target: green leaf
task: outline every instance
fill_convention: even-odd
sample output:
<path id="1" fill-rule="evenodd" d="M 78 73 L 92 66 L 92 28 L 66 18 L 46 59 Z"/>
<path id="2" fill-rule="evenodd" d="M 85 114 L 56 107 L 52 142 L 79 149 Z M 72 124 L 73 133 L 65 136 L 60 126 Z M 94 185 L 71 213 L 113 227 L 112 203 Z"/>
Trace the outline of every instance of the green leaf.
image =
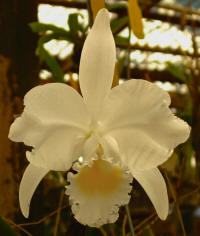
<path id="1" fill-rule="evenodd" d="M 51 55 L 49 53 L 42 45 L 39 49 L 39 53 L 40 55 L 45 61 L 48 66 L 52 72 L 57 78 L 56 82 L 64 82 L 64 76 L 58 63 L 55 58 Z"/>
<path id="2" fill-rule="evenodd" d="M 121 57 L 118 61 L 118 76 L 120 77 L 124 67 L 126 59 L 127 59 L 127 55 L 125 52 L 125 55 Z"/>
<path id="3" fill-rule="evenodd" d="M 9 224 L 7 224 L 0 216 L 0 235 L 5 236 L 15 236 L 19 235 L 12 229 L 14 228 L 11 228 Z"/>
<path id="4" fill-rule="evenodd" d="M 40 32 L 52 31 L 54 33 L 44 35 L 43 38 L 44 36 L 48 37 L 46 38 L 51 37 L 52 40 L 53 38 L 54 36 L 54 39 L 63 39 L 72 42 L 76 42 L 76 38 L 73 37 L 75 36 L 71 34 L 71 32 L 64 29 L 60 27 L 55 26 L 50 24 L 45 24 L 37 22 L 34 22 L 29 24 L 30 28 L 31 26 L 32 31 L 37 33 Z M 49 36 L 50 35 L 52 36 Z"/>
<path id="5" fill-rule="evenodd" d="M 50 30 L 54 32 L 61 33 L 69 32 L 67 31 L 63 28 L 55 26 L 56 25 L 42 23 L 38 22 L 33 22 L 28 25 L 31 27 L 31 28 L 33 32 L 44 32 Z"/>
<path id="6" fill-rule="evenodd" d="M 179 66 L 177 66 L 171 63 L 172 62 L 167 62 L 168 67 L 167 68 L 168 71 L 174 76 L 180 79 L 181 81 L 186 82 L 187 79 L 185 74 L 184 73 L 183 69 Z"/>
<path id="7" fill-rule="evenodd" d="M 49 53 L 44 47 L 44 43 L 48 42 L 50 40 L 56 38 L 54 37 L 55 35 L 53 34 L 48 34 L 41 37 L 38 42 L 38 46 L 36 52 L 40 57 L 40 59 L 44 60 L 50 69 L 51 71 L 57 78 L 56 82 L 63 82 L 64 80 L 64 76 L 58 63 L 55 58 L 51 55 Z"/>
<path id="8" fill-rule="evenodd" d="M 38 41 L 38 47 L 42 46 L 49 41 L 53 39 L 56 39 L 56 35 L 52 33 L 50 34 L 48 34 L 41 36 L 39 40 Z"/>
<path id="9" fill-rule="evenodd" d="M 78 18 L 79 15 L 82 16 L 81 14 L 73 13 L 69 15 L 68 20 L 68 24 L 71 32 L 76 33 L 79 31 L 83 31 L 83 26 L 79 23 Z"/>
<path id="10" fill-rule="evenodd" d="M 118 32 L 122 27 L 127 25 L 128 21 L 128 16 L 124 16 L 126 17 L 119 18 L 111 22 L 111 28 L 113 33 Z"/>
<path id="11" fill-rule="evenodd" d="M 120 36 L 116 36 L 114 37 L 116 45 L 126 45 L 127 47 L 129 40 L 130 39 Z"/>
<path id="12" fill-rule="evenodd" d="M 107 4 L 107 8 L 109 11 L 113 11 L 117 9 L 121 9 L 119 10 L 123 9 L 127 9 L 127 7 L 126 3 L 122 3 L 118 2 L 120 3 L 116 2 L 118 3 L 113 2 L 112 4 Z"/>

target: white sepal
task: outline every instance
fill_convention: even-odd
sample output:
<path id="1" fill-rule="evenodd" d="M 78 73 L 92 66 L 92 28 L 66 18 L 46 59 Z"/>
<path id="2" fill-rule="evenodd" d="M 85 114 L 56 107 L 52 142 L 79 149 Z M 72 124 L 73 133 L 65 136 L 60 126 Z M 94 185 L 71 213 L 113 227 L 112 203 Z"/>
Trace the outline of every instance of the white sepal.
<path id="1" fill-rule="evenodd" d="M 40 182 L 49 171 L 50 170 L 46 169 L 29 164 L 24 173 L 20 184 L 19 191 L 19 201 L 21 210 L 24 217 L 28 218 L 29 214 L 29 210 L 31 199 L 36 189 Z"/>

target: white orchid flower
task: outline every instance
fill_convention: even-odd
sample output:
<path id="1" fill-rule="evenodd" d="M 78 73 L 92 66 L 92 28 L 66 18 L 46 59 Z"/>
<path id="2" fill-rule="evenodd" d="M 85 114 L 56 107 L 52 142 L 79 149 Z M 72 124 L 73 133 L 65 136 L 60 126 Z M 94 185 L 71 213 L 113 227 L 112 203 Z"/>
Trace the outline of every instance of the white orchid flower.
<path id="1" fill-rule="evenodd" d="M 74 216 L 80 223 L 97 227 L 103 224 L 117 221 L 119 206 L 129 203 L 132 179 L 135 178 L 141 185 L 148 195 L 159 217 L 164 220 L 168 214 L 168 198 L 166 184 L 157 166 L 166 161 L 170 156 L 177 145 L 186 141 L 190 132 L 189 126 L 183 121 L 174 116 L 169 108 L 170 102 L 170 97 L 167 92 L 148 81 L 132 79 L 116 87 L 111 89 L 116 58 L 116 49 L 112 33 L 110 29 L 109 12 L 105 9 L 101 9 L 98 14 L 91 30 L 84 44 L 81 57 L 79 78 L 80 86 L 83 97 L 71 87 L 60 83 L 51 83 L 33 88 L 24 97 L 24 110 L 21 116 L 17 118 L 11 126 L 8 138 L 16 142 L 22 142 L 26 145 L 34 147 L 32 151 L 26 153 L 27 158 L 30 163 L 26 169 L 22 178 L 19 191 L 19 199 L 21 210 L 24 216 L 28 218 L 30 201 L 35 190 L 41 180 L 50 170 L 67 171 L 72 167 L 76 170 L 76 174 L 68 173 L 69 184 L 66 192 L 69 196 Z M 78 163 L 78 158 L 82 156 L 82 163 Z"/>

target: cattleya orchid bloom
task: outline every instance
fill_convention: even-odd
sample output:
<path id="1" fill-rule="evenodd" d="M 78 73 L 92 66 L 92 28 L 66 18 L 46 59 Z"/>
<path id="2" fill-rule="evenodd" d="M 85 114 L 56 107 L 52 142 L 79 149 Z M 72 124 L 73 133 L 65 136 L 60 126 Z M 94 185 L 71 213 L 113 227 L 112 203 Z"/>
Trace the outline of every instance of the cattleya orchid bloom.
<path id="1" fill-rule="evenodd" d="M 117 221 L 119 206 L 128 204 L 130 198 L 131 184 L 133 177 L 139 182 L 146 192 L 155 208 L 158 215 L 162 220 L 168 216 L 168 197 L 165 181 L 157 167 L 168 159 L 177 145 L 186 141 L 190 132 L 189 126 L 183 121 L 173 115 L 169 108 L 170 102 L 170 95 L 154 84 L 143 80 L 132 79 L 111 89 L 116 58 L 116 48 L 110 27 L 109 14 L 106 9 L 101 9 L 97 15 L 93 26 L 84 44 L 80 62 L 79 80 L 82 96 L 70 86 L 60 83 L 52 83 L 35 87 L 28 92 L 23 99 L 25 107 L 21 116 L 16 118 L 10 129 L 9 138 L 16 142 L 22 142 L 26 145 L 33 147 L 32 151 L 26 153 L 27 158 L 30 163 L 26 169 L 22 178 L 19 191 L 19 199 L 21 210 L 24 216 L 28 217 L 31 198 L 37 186 L 42 179 L 50 170 L 61 171 L 67 171 L 72 167 L 77 173 L 68 172 L 68 180 L 70 184 L 66 186 L 73 213 L 75 217 L 80 223 L 96 227 Z M 82 162 L 78 161 L 81 156 Z"/>

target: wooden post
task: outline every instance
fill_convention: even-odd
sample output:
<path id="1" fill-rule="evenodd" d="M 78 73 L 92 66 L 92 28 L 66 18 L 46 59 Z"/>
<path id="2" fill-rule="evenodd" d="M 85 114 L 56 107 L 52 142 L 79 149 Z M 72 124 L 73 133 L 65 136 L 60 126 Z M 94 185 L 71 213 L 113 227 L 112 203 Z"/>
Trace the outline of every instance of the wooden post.
<path id="1" fill-rule="evenodd" d="M 19 211 L 18 194 L 19 185 L 26 161 L 24 153 L 24 144 L 14 143 L 8 140 L 8 133 L 10 125 L 16 115 L 21 113 L 23 109 L 23 97 L 28 90 L 38 84 L 38 60 L 35 55 L 35 51 L 37 43 L 37 36 L 31 32 L 28 23 L 36 21 L 37 17 L 37 0 L 1 0 L 0 3 L 0 187 L 1 191 L 0 198 L 0 203 L 1 215 L 13 219 Z"/>

